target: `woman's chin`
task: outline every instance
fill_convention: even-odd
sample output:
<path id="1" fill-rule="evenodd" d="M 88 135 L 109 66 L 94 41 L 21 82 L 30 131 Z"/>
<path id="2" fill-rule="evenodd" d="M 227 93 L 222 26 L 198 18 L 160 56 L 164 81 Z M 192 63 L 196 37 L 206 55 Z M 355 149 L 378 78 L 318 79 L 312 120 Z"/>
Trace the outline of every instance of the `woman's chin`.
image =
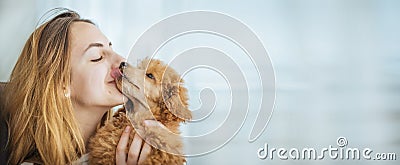
<path id="1" fill-rule="evenodd" d="M 125 96 L 121 93 L 116 94 L 118 95 L 113 96 L 116 103 L 119 104 L 123 104 L 128 100 L 126 96 Z"/>
<path id="2" fill-rule="evenodd" d="M 110 99 L 107 99 L 111 102 L 112 102 L 113 105 L 118 105 L 123 104 L 127 101 L 127 97 L 121 93 L 118 89 L 115 88 L 111 91 L 113 92 L 109 92 L 109 96 L 108 98 Z"/>

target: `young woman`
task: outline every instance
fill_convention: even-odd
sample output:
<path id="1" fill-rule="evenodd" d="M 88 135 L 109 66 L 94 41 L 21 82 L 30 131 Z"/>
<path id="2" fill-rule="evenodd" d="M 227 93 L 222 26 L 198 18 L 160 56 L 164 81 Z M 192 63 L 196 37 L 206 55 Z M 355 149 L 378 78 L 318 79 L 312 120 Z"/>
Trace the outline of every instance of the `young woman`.
<path id="1" fill-rule="evenodd" d="M 7 147 L 9 153 L 8 164 L 19 164 L 23 162 L 31 162 L 43 164 L 68 164 L 85 162 L 86 146 L 91 136 L 95 133 L 97 128 L 105 119 L 111 108 L 124 103 L 124 96 L 117 88 L 110 70 L 117 68 L 124 59 L 113 51 L 111 43 L 91 21 L 83 19 L 74 11 L 65 10 L 39 27 L 29 37 L 13 70 L 8 83 L 5 87 L 5 103 L 4 108 L 7 116 L 9 135 Z M 120 139 L 116 155 L 117 164 L 136 164 L 145 158 L 150 151 L 150 146 L 146 143 L 142 146 L 143 140 L 138 137 L 133 138 L 132 146 L 128 146 L 129 133 L 132 128 L 127 127 Z M 129 150 L 129 154 L 125 154 L 124 150 Z"/>

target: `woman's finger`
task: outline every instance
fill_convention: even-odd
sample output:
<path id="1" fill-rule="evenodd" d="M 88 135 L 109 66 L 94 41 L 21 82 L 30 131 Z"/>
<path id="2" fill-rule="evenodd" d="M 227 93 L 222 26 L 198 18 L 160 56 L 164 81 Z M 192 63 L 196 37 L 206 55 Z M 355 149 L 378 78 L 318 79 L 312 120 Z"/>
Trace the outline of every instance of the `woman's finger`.
<path id="1" fill-rule="evenodd" d="M 128 143 L 129 139 L 129 135 L 131 131 L 131 130 L 130 126 L 127 126 L 123 132 L 117 146 L 116 151 L 116 165 L 126 165 L 126 151 L 125 153 Z"/>
<path id="2" fill-rule="evenodd" d="M 151 149 L 151 146 L 149 145 L 150 144 L 144 143 L 142 150 L 140 154 L 139 161 L 138 160 L 139 164 L 141 164 L 145 161 L 147 157 L 150 153 Z"/>
<path id="3" fill-rule="evenodd" d="M 137 162 L 139 157 L 140 149 L 141 151 L 142 140 L 138 134 L 136 133 L 132 141 L 128 154 L 127 164 L 132 165 L 137 165 Z"/>

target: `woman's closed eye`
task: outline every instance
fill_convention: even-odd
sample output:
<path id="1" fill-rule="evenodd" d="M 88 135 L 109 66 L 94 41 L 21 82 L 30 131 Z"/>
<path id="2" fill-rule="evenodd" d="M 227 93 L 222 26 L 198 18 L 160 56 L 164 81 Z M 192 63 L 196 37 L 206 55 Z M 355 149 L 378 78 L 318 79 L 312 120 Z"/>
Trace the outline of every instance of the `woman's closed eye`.
<path id="1" fill-rule="evenodd" d="M 103 58 L 103 56 L 100 56 L 99 58 L 91 60 L 93 62 L 98 62 L 102 60 Z"/>

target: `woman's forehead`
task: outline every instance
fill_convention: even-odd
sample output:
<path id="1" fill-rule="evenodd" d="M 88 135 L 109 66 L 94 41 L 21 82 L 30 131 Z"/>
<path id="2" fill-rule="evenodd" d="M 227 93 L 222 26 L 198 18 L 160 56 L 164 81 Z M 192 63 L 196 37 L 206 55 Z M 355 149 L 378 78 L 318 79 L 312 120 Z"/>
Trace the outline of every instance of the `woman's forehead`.
<path id="1" fill-rule="evenodd" d="M 108 45 L 109 41 L 105 35 L 94 25 L 90 23 L 84 22 L 73 22 L 75 23 L 71 24 L 70 31 L 71 40 L 70 41 L 72 48 L 70 49 L 78 49 L 82 54 L 85 49 L 94 43 L 100 43 L 104 45 Z"/>
<path id="2" fill-rule="evenodd" d="M 102 38 L 106 39 L 106 38 L 102 32 L 94 25 L 90 23 L 86 22 L 78 21 L 80 22 L 75 22 L 71 24 L 70 31 L 72 36 L 76 38 L 83 38 L 81 39 L 88 38 L 86 39 L 95 38 Z"/>

